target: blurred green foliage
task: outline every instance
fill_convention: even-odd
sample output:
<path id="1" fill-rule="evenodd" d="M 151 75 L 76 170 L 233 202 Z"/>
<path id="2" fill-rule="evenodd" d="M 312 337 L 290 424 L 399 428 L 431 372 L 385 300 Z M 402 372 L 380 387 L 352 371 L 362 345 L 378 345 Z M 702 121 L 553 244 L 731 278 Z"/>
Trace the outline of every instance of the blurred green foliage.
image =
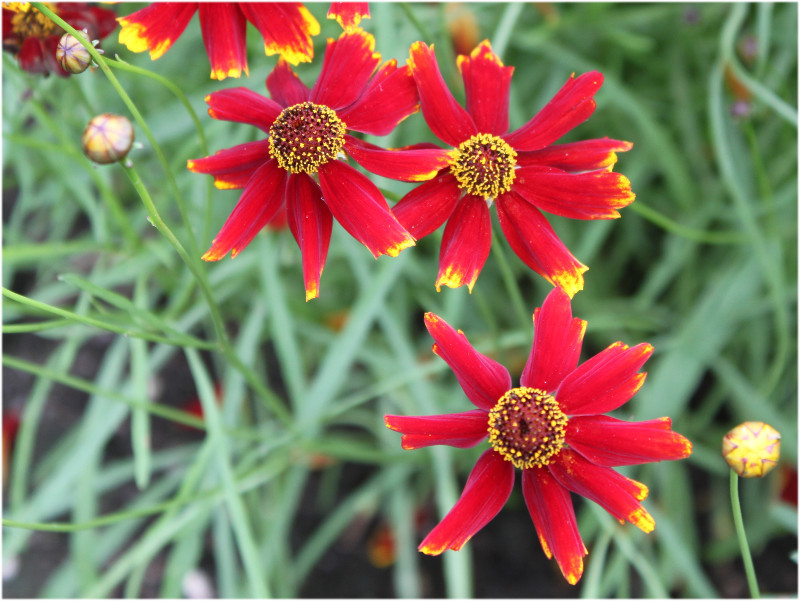
<path id="1" fill-rule="evenodd" d="M 405 453 L 381 416 L 465 411 L 470 406 L 444 362 L 433 356 L 421 314 L 435 311 L 518 376 L 530 348 L 532 310 L 542 302 L 550 286 L 516 259 L 501 236 L 470 296 L 465 289 L 434 291 L 441 231 L 394 258 L 375 259 L 336 225 L 319 299 L 305 304 L 299 251 L 288 231 L 262 233 L 235 261 L 198 262 L 240 195 L 214 189 L 208 177 L 188 173 L 185 162 L 263 135 L 253 127 L 210 119 L 203 98 L 216 90 L 242 85 L 265 94 L 264 81 L 275 62 L 249 27 L 249 79 L 212 81 L 196 18 L 169 52 L 155 63 L 118 45 L 114 33 L 102 44 L 106 54 L 165 77 L 187 97 L 202 126 L 202 138 L 184 104 L 161 82 L 121 68 L 112 69 L 158 141 L 168 172 L 138 125 L 133 163 L 161 216 L 205 274 L 230 342 L 219 340 L 197 281 L 164 236 L 150 225 L 145 207 L 120 166 L 94 167 L 80 154 L 80 134 L 97 112 L 129 113 L 100 70 L 65 79 L 30 76 L 3 53 L 3 159 L 4 411 L 20 411 L 22 420 L 6 484 L 5 519 L 37 527 L 4 527 L 3 564 L 22 557 L 20 577 L 5 584 L 9 596 L 181 596 L 184 574 L 199 565 L 211 570 L 216 593 L 223 597 L 326 595 L 381 596 L 367 585 L 386 578 L 376 567 L 336 579 L 324 568 L 344 536 L 356 537 L 362 560 L 367 537 L 357 524 L 387 522 L 396 532 L 391 594 L 399 596 L 742 596 L 745 592 L 729 508 L 727 468 L 719 453 L 723 433 L 743 420 L 765 420 L 781 430 L 784 470 L 742 485 L 745 522 L 758 569 L 778 570 L 760 583 L 765 593 L 794 594 L 781 586 L 797 572 L 785 549 L 797 534 L 797 507 L 780 499 L 782 480 L 797 464 L 797 4 L 494 4 L 375 3 L 364 27 L 376 36 L 378 52 L 401 63 L 417 38 L 434 44 L 445 80 L 463 102 L 455 53 L 488 37 L 505 64 L 515 66 L 510 105 L 512 129 L 531 118 L 571 74 L 597 69 L 606 75 L 594 115 L 564 140 L 609 136 L 635 143 L 616 165 L 631 180 L 638 199 L 614 222 L 582 222 L 550 217 L 556 231 L 590 271 L 572 309 L 589 322 L 583 359 L 617 340 L 654 344 L 647 383 L 619 416 L 643 420 L 665 415 L 695 444 L 691 459 L 624 470 L 651 488 L 646 505 L 657 521 L 653 535 L 618 526 L 589 503 L 577 503 L 583 539 L 590 551 L 583 582 L 571 589 L 541 552 L 518 489 L 504 512 L 459 552 L 425 559 L 414 549 L 434 521 L 452 506 L 481 446 L 472 450 L 441 448 Z M 323 29 L 315 41 L 316 61 L 295 69 L 307 84 L 315 81 L 327 37 L 337 37 L 340 26 L 324 18 L 328 5 L 310 4 Z M 433 139 L 419 113 L 375 143 L 395 147 Z M 48 570 L 28 572 L 37 529 L 65 544 Z M 177 427 L 202 422 L 177 410 L 198 393 L 205 415 L 205 435 Z M 506 260 L 529 313 L 520 317 L 502 275 L 501 260 Z M 410 186 L 375 177 L 390 199 L 399 198 Z M 421 527 L 417 523 L 421 507 L 430 515 Z M 128 14 L 138 6 L 121 4 L 117 13 Z"/>

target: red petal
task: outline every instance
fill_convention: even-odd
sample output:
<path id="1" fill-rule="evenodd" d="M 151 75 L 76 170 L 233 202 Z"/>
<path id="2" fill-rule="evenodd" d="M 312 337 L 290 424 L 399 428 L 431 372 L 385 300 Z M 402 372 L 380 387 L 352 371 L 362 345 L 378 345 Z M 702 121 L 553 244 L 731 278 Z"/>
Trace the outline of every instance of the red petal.
<path id="1" fill-rule="evenodd" d="M 385 254 L 396 256 L 405 248 L 414 245 L 414 241 L 410 234 L 402 227 L 391 212 L 385 200 L 378 189 L 370 180 L 350 166 L 338 160 L 334 160 L 322 165 L 319 170 L 319 179 L 325 202 L 338 222 L 355 238 L 369 249 L 375 257 Z"/>
<path id="2" fill-rule="evenodd" d="M 310 90 L 299 78 L 294 72 L 288 62 L 281 58 L 266 80 L 266 86 L 273 100 L 283 107 L 287 107 L 307 101 L 310 94 Z"/>
<path id="3" fill-rule="evenodd" d="M 525 125 L 503 138 L 517 151 L 526 151 L 537 150 L 550 144 L 581 123 L 588 119 L 594 111 L 595 107 L 594 95 L 603 84 L 603 77 L 601 73 L 593 71 L 575 78 L 574 73 L 561 89 L 545 107 Z"/>
<path id="4" fill-rule="evenodd" d="M 625 207 L 634 201 L 636 195 L 631 192 L 630 182 L 624 175 L 604 170 L 575 174 L 549 167 L 529 166 L 517 168 L 513 190 L 534 205 L 547 212 L 565 217 L 576 219 L 611 219 L 621 217 L 617 209 Z"/>
<path id="5" fill-rule="evenodd" d="M 187 161 L 187 168 L 193 172 L 213 175 L 216 188 L 224 189 L 243 188 L 256 169 L 270 159 L 268 139 L 238 145 L 228 149 L 221 150 L 208 157 Z"/>
<path id="6" fill-rule="evenodd" d="M 49 72 L 44 60 L 45 54 L 44 44 L 41 39 L 34 37 L 28 37 L 23 42 L 17 57 L 21 68 L 30 73 L 37 73 L 44 74 Z"/>
<path id="7" fill-rule="evenodd" d="M 512 191 L 499 196 L 496 203 L 499 222 L 507 240 L 517 256 L 530 268 L 541 275 L 555 286 L 560 287 L 570 296 L 583 289 L 584 283 L 583 273 L 589 269 L 575 258 L 560 239 L 540 211 Z"/>
<path id="8" fill-rule="evenodd" d="M 62 2 L 54 5 L 54 9 L 61 18 L 76 29 L 81 30 L 86 29 L 90 40 L 102 39 L 111 33 L 117 26 L 117 14 L 110 10 L 88 5 L 82 2 L 68 3 Z"/>
<path id="9" fill-rule="evenodd" d="M 211 93 L 205 99 L 209 107 L 208 111 L 210 116 L 215 119 L 236 122 L 247 123 L 257 127 L 268 133 L 271 126 L 282 110 L 279 104 L 268 98 L 243 87 L 235 87 Z"/>
<path id="10" fill-rule="evenodd" d="M 403 434 L 401 441 L 403 449 L 410 450 L 423 447 L 442 444 L 462 448 L 472 447 L 479 443 L 487 437 L 487 412 L 483 410 L 473 410 L 468 412 L 453 414 L 407 417 L 388 415 L 384 416 L 384 420 L 387 427 Z"/>
<path id="11" fill-rule="evenodd" d="M 461 330 L 456 331 L 440 317 L 430 312 L 425 314 L 425 326 L 435 342 L 431 350 L 449 365 L 466 395 L 475 406 L 485 411 L 491 410 L 497 402 L 512 387 L 510 374 L 504 366 L 474 349 Z"/>
<path id="12" fill-rule="evenodd" d="M 579 366 L 563 380 L 555 395 L 563 412 L 568 415 L 595 415 L 612 411 L 625 403 L 638 391 L 645 379 L 645 373 L 637 373 L 653 352 L 653 347 L 645 342 L 631 348 L 618 341 Z"/>
<path id="13" fill-rule="evenodd" d="M 475 534 L 497 515 L 509 497 L 513 488 L 514 478 L 514 466 L 490 448 L 483 453 L 470 474 L 463 492 L 458 502 L 434 529 L 427 535 L 418 548 L 422 552 L 431 555 L 438 555 L 448 549 L 459 550 Z"/>
<path id="14" fill-rule="evenodd" d="M 562 449 L 554 462 L 548 466 L 552 475 L 564 487 L 597 503 L 617 519 L 629 522 L 646 532 L 652 531 L 655 526 L 654 520 L 639 502 L 645 499 L 648 493 L 647 487 L 637 481 L 624 477 L 608 467 L 595 465 L 569 449 Z"/>
<path id="15" fill-rule="evenodd" d="M 428 47 L 424 42 L 418 41 L 411 45 L 408 62 L 418 87 L 423 115 L 432 132 L 441 140 L 451 146 L 455 147 L 479 132 L 470 115 L 458 104 L 443 80 L 435 56 L 433 47 Z"/>
<path id="16" fill-rule="evenodd" d="M 509 127 L 508 112 L 510 82 L 514 69 L 513 67 L 505 67 L 499 57 L 493 53 L 489 41 L 485 40 L 473 50 L 469 57 L 462 55 L 458 57 L 457 63 L 464 82 L 466 95 L 466 108 L 476 124 L 478 131 L 499 136 L 506 133 Z"/>
<path id="17" fill-rule="evenodd" d="M 457 205 L 447 222 L 443 235 L 439 261 L 439 273 L 435 284 L 438 292 L 443 284 L 454 289 L 466 284 L 471 292 L 477 278 L 489 254 L 491 246 L 491 219 L 486 201 L 482 198 L 466 194 Z"/>
<path id="18" fill-rule="evenodd" d="M 211 78 L 221 80 L 227 77 L 240 77 L 242 72 L 249 75 L 246 50 L 246 32 L 247 22 L 244 15 L 235 3 L 217 2 L 200 2 L 199 7 L 199 18 L 204 42 L 211 65 Z"/>
<path id="19" fill-rule="evenodd" d="M 373 36 L 360 29 L 344 32 L 336 41 L 329 37 L 322 68 L 310 96 L 311 102 L 326 105 L 335 110 L 350 106 L 363 94 L 372 75 L 380 63 L 380 54 L 374 51 L 375 41 Z"/>
<path id="20" fill-rule="evenodd" d="M 572 317 L 570 297 L 557 287 L 549 293 L 540 309 L 536 309 L 534 315 L 534 334 L 532 348 L 520 379 L 521 386 L 535 388 L 548 392 L 554 392 L 567 374 L 572 372 L 578 364 L 582 342 L 586 327 L 586 321 Z"/>
<path id="21" fill-rule="evenodd" d="M 518 167 L 533 166 L 548 166 L 570 172 L 578 172 L 602 169 L 610 170 L 617 161 L 616 153 L 631 150 L 633 143 L 606 138 L 602 138 L 557 145 L 548 146 L 542 149 L 530 152 L 519 152 L 516 159 Z"/>
<path id="22" fill-rule="evenodd" d="M 277 161 L 272 159 L 256 170 L 241 196 L 233 211 L 214 240 L 211 248 L 201 257 L 207 261 L 215 261 L 221 259 L 232 249 L 232 259 L 245 247 L 276 213 L 283 203 L 285 191 L 286 172 L 277 166 Z"/>
<path id="23" fill-rule="evenodd" d="M 327 19 L 335 19 L 347 32 L 358 26 L 362 18 L 371 18 L 367 2 L 332 2 L 327 15 Z"/>
<path id="24" fill-rule="evenodd" d="M 641 422 L 627 422 L 607 416 L 596 415 L 569 418 L 565 442 L 572 448 L 593 463 L 606 466 L 614 466 L 646 463 L 664 460 L 677 460 L 690 456 L 692 449 L 691 441 L 671 430 L 671 420 L 667 417 Z"/>
<path id="25" fill-rule="evenodd" d="M 117 16 L 115 12 L 101 7 L 92 6 L 89 9 L 96 27 L 96 33 L 92 36 L 92 29 L 89 29 L 90 37 L 92 39 L 102 39 L 109 35 L 117 26 Z"/>
<path id="26" fill-rule="evenodd" d="M 183 32 L 197 9 L 198 4 L 193 2 L 158 2 L 124 17 L 117 18 L 122 27 L 119 34 L 119 42 L 127 47 L 131 52 L 142 52 L 149 49 L 151 59 L 155 60 L 165 53 Z"/>
<path id="27" fill-rule="evenodd" d="M 418 240 L 438 229 L 451 215 L 461 194 L 461 190 L 453 175 L 447 169 L 433 179 L 418 186 L 406 194 L 392 209 L 399 222 Z"/>
<path id="28" fill-rule="evenodd" d="M 392 59 L 382 65 L 362 96 L 353 104 L 338 111 L 338 115 L 347 125 L 348 129 L 379 136 L 388 135 L 405 118 L 419 110 L 419 99 L 415 82 L 408 66 L 396 69 L 396 60 Z"/>
<path id="29" fill-rule="evenodd" d="M 406 150 L 402 149 L 386 150 L 375 145 L 355 138 L 349 135 L 345 135 L 345 150 L 352 158 L 368 171 L 377 175 L 397 180 L 414 182 L 428 180 L 436 175 L 438 171 L 449 164 L 449 151 L 444 149 L 420 149 Z"/>
<path id="30" fill-rule="evenodd" d="M 246 17 L 259 31 L 263 36 L 266 55 L 280 54 L 283 58 L 293 64 L 301 62 L 310 62 L 313 57 L 313 43 L 311 37 L 318 34 L 320 30 L 319 24 L 313 16 L 301 3 L 260 2 L 246 2 L 237 4 Z"/>
<path id="31" fill-rule="evenodd" d="M 546 468 L 523 469 L 522 478 L 522 490 L 526 505 L 533 520 L 542 547 L 548 558 L 555 558 L 566 580 L 573 585 L 579 581 L 583 572 L 583 558 L 588 552 L 581 538 L 571 498 L 569 491 L 558 483 Z"/>
<path id="32" fill-rule="evenodd" d="M 286 193 L 288 225 L 301 250 L 306 297 L 306 301 L 319 296 L 319 282 L 326 260 L 332 229 L 332 215 L 322 199 L 322 191 L 309 175 L 303 174 L 289 174 Z"/>

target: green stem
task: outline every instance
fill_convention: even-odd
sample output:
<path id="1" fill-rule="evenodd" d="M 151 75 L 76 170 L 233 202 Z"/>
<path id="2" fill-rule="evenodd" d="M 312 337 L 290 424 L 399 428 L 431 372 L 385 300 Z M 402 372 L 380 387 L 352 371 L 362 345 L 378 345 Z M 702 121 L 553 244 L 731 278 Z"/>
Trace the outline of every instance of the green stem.
<path id="1" fill-rule="evenodd" d="M 706 244 L 741 244 L 749 242 L 749 236 L 738 232 L 723 232 L 700 230 L 687 227 L 669 218 L 647 205 L 639 202 L 635 202 L 627 208 L 636 213 L 671 234 Z"/>
<path id="2" fill-rule="evenodd" d="M 193 256 L 199 252 L 196 240 L 188 218 L 185 205 L 171 169 L 164 153 L 138 109 L 119 82 L 109 67 L 106 60 L 102 56 L 87 39 L 40 1 L 31 4 L 60 27 L 75 37 L 87 50 L 96 64 L 98 65 L 105 75 L 147 137 L 163 168 L 167 177 L 167 182 L 171 189 L 177 203 L 187 231 Z"/>
<path id="3" fill-rule="evenodd" d="M 117 56 L 116 60 L 108 58 L 104 58 L 105 63 L 112 67 L 153 79 L 171 91 L 185 107 L 196 128 L 202 152 L 206 155 L 210 154 L 208 148 L 202 125 L 196 113 L 192 107 L 188 99 L 178 86 L 177 86 L 168 79 L 160 75 L 143 68 L 132 65 L 124 61 Z"/>
<path id="4" fill-rule="evenodd" d="M 144 185 L 132 163 L 126 164 L 122 161 L 121 166 L 139 195 L 148 213 L 148 219 L 170 243 L 194 275 L 200 287 L 201 292 L 206 299 L 217 336 L 218 340 L 224 344 L 227 338 L 221 313 L 214 299 L 205 275 L 198 267 L 158 212 L 147 189 Z"/>
<path id="5" fill-rule="evenodd" d="M 752 559 L 746 537 L 738 492 L 738 475 L 732 470 L 730 470 L 730 488 L 732 511 L 735 527 L 744 565 L 751 597 L 755 599 L 760 598 L 759 590 Z"/>
<path id="6" fill-rule="evenodd" d="M 507 260 L 502 244 L 495 231 L 493 229 L 492 234 L 492 254 L 496 259 L 501 275 L 515 311 L 518 315 L 521 324 L 526 328 L 530 326 L 532 313 L 527 310 L 517 281 L 512 272 L 510 265 Z"/>

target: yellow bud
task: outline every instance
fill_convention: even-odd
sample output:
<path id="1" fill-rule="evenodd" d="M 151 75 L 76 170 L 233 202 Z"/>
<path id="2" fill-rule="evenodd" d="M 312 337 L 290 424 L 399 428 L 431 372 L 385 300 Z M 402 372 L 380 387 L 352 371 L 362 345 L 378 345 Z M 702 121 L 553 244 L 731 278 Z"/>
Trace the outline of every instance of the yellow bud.
<path id="1" fill-rule="evenodd" d="M 133 144 L 134 134 L 132 125 L 128 119 L 123 116 L 106 113 L 94 117 L 89 123 L 83 133 L 82 138 L 83 151 L 92 161 L 102 164 L 107 164 L 119 161 L 125 158 Z"/>
<path id="2" fill-rule="evenodd" d="M 723 439 L 722 446 L 722 454 L 726 461 L 737 474 L 743 477 L 762 477 L 774 468 L 779 459 L 780 451 L 780 433 L 771 426 L 763 422 L 749 421 L 741 424 L 728 432 Z"/>
<path id="3" fill-rule="evenodd" d="M 67 33 L 60 38 L 56 51 L 56 57 L 63 69 L 69 73 L 78 74 L 86 70 L 90 64 L 92 59 L 88 51 L 80 42 L 77 38 Z M 87 39 L 85 34 L 78 32 Z"/>

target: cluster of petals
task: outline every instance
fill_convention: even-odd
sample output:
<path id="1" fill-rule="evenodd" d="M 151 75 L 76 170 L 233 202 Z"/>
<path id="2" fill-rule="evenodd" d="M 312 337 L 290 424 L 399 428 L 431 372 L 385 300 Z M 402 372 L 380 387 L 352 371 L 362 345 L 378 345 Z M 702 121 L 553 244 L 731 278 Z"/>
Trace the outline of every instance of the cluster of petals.
<path id="1" fill-rule="evenodd" d="M 252 124 L 262 130 L 268 137 L 222 150 L 209 157 L 188 161 L 188 168 L 195 172 L 213 175 L 216 186 L 223 189 L 242 188 L 243 194 L 203 259 L 212 261 L 221 259 L 229 252 L 235 257 L 275 215 L 279 215 L 284 202 L 289 227 L 301 250 L 307 301 L 318 296 L 320 277 L 325 263 L 334 219 L 376 256 L 385 255 L 395 256 L 403 249 L 414 245 L 414 239 L 398 222 L 378 188 L 364 175 L 342 160 L 347 155 L 364 166 L 363 157 L 382 156 L 394 178 L 418 181 L 432 177 L 446 162 L 446 153 L 440 149 L 413 151 L 406 155 L 382 149 L 353 137 L 350 132 L 385 135 L 391 132 L 400 121 L 419 109 L 418 93 L 408 66 L 398 67 L 395 59 L 382 63 L 372 35 L 357 27 L 347 27 L 338 39 L 328 39 L 321 71 L 313 88 L 307 87 L 283 59 L 265 80 L 271 99 L 242 87 L 214 92 L 206 98 L 210 115 L 216 119 Z M 276 142 L 273 127 L 284 112 L 305 107 L 322 111 L 345 129 L 337 156 L 304 172 L 295 172 L 284 167 L 271 152 L 270 142 Z"/>
<path id="2" fill-rule="evenodd" d="M 293 64 L 312 61 L 313 55 L 312 37 L 320 32 L 319 23 L 302 3 L 260 2 L 157 2 L 118 20 L 122 26 L 118 40 L 134 52 L 149 51 L 153 61 L 163 55 L 181 35 L 195 13 L 199 12 L 199 20 L 205 46 L 211 65 L 211 78 L 221 80 L 227 77 L 240 77 L 242 73 L 249 74 L 246 52 L 246 37 L 247 23 L 251 22 L 263 37 L 265 53 L 269 55 L 277 54 Z"/>
<path id="3" fill-rule="evenodd" d="M 513 67 L 504 66 L 487 41 L 482 42 L 469 56 L 459 56 L 458 65 L 466 91 L 466 110 L 455 99 L 442 78 L 433 49 L 422 42 L 413 43 L 408 62 L 419 90 L 422 113 L 433 134 L 451 149 L 450 165 L 403 197 L 393 210 L 399 221 L 418 240 L 445 224 L 436 288 L 443 286 L 472 288 L 490 252 L 491 237 L 490 205 L 496 203 L 500 225 L 512 249 L 526 265 L 572 296 L 583 287 L 583 273 L 588 269 L 571 254 L 540 211 L 575 219 L 610 219 L 619 217 L 618 210 L 635 200 L 627 177 L 611 171 L 620 151 L 630 150 L 632 143 L 606 138 L 559 144 L 553 143 L 589 117 L 595 109 L 594 95 L 603 83 L 603 75 L 594 71 L 570 79 L 530 122 L 509 133 L 508 104 Z M 466 144 L 487 139 L 505 149 L 506 181 L 494 186 L 496 194 L 486 193 L 479 183 L 457 178 L 456 164 Z M 391 177 L 376 161 L 366 166 L 375 172 Z M 476 161 L 478 171 L 486 167 Z M 491 171 L 482 175 L 491 180 Z"/>
<path id="4" fill-rule="evenodd" d="M 522 470 L 522 493 L 547 558 L 554 557 L 567 581 L 575 585 L 583 573 L 583 557 L 588 553 L 579 534 L 570 491 L 597 503 L 617 519 L 632 523 L 647 533 L 654 529 L 654 521 L 641 503 L 649 493 L 646 486 L 615 471 L 612 467 L 684 458 L 691 454 L 691 442 L 672 430 L 669 417 L 640 422 L 628 422 L 604 414 L 623 406 L 642 386 L 646 374 L 639 371 L 654 349 L 645 343 L 630 347 L 618 342 L 578 365 L 586 321 L 572 317 L 570 298 L 560 288 L 554 288 L 534 315 L 534 336 L 531 350 L 519 384 L 552 396 L 567 419 L 563 443 L 547 464 Z M 463 448 L 472 447 L 487 439 L 490 413 L 513 386 L 508 369 L 474 349 L 461 331 L 457 331 L 439 317 L 429 312 L 425 317 L 425 324 L 435 343 L 432 351 L 447 362 L 474 408 L 464 413 L 409 417 L 386 415 L 385 422 L 390 429 L 401 432 L 404 450 L 440 444 Z M 448 549 L 458 550 L 499 512 L 512 492 L 516 467 L 493 445 L 480 456 L 456 505 L 424 539 L 418 549 L 428 554 L 439 554 Z"/>
<path id="5" fill-rule="evenodd" d="M 63 77 L 69 76 L 56 59 L 56 50 L 60 39 L 64 31 L 30 4 L 22 2 L 10 2 L 3 5 L 3 22 L 2 26 L 3 48 L 16 56 L 21 68 L 28 72 L 47 75 L 51 73 Z M 116 14 L 110 10 L 80 2 L 61 2 L 48 4 L 50 8 L 62 19 L 77 30 L 86 30 L 90 40 L 103 39 L 116 28 Z"/>

